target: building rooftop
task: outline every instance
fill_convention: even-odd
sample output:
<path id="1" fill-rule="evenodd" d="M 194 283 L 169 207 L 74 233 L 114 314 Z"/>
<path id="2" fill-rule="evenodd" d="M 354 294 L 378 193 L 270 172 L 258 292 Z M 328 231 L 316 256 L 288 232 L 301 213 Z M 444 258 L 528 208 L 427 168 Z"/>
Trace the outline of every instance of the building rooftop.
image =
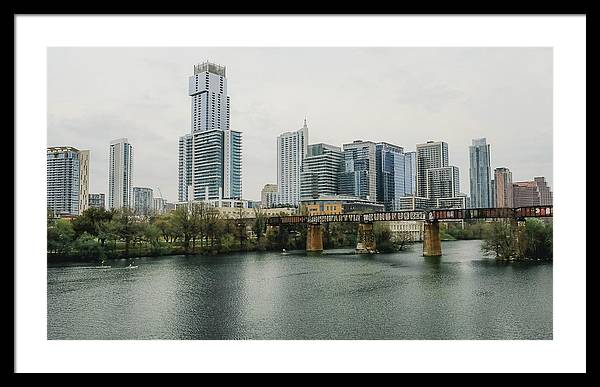
<path id="1" fill-rule="evenodd" d="M 194 75 L 201 73 L 207 72 L 211 73 L 225 77 L 226 75 L 226 67 L 207 61 L 205 61 L 205 62 L 194 65 Z"/>
<path id="2" fill-rule="evenodd" d="M 71 146 L 58 146 L 56 147 L 48 147 L 47 149 L 47 153 L 57 153 L 70 151 L 75 152 L 79 152 L 79 149 L 76 148 Z"/>

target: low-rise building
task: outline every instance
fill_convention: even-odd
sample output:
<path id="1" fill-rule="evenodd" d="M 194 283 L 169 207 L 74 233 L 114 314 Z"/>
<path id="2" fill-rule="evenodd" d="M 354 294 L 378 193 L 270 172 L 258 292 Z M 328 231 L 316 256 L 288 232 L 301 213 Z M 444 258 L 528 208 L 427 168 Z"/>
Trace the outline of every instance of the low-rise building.
<path id="1" fill-rule="evenodd" d="M 317 198 L 305 199 L 301 199 L 301 213 L 305 212 L 309 215 L 331 215 L 345 213 L 368 212 L 384 212 L 384 205 L 380 203 L 376 203 L 371 201 L 351 196 L 335 195 L 337 196 L 321 196 Z"/>
<path id="2" fill-rule="evenodd" d="M 414 220 L 416 221 L 397 221 L 385 222 L 389 227 L 391 232 L 398 238 L 403 238 L 409 241 L 422 241 L 423 239 L 424 221 Z"/>

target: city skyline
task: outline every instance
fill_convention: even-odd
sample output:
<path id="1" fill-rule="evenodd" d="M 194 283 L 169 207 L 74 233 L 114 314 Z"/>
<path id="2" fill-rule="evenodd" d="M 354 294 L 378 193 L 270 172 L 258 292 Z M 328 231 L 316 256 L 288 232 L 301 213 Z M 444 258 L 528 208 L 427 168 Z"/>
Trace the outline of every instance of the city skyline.
<path id="1" fill-rule="evenodd" d="M 108 154 L 105 147 L 113 138 L 128 137 L 136 149 L 134 185 L 160 189 L 168 201 L 177 201 L 177 140 L 191 125 L 186 81 L 193 66 L 207 60 L 226 66 L 231 99 L 231 127 L 244 132 L 243 171 L 244 199 L 259 200 L 262 186 L 276 182 L 276 138 L 283 132 L 297 130 L 307 115 L 311 144 L 322 142 L 338 146 L 358 140 L 392 143 L 412 152 L 418 142 L 443 141 L 449 143 L 449 157 L 460 170 L 460 191 L 468 194 L 468 147 L 472 139 L 486 137 L 492 149 L 491 168 L 508 167 L 513 173 L 513 181 L 531 180 L 536 176 L 544 176 L 552 187 L 552 50 L 545 48 L 485 48 L 469 49 L 447 48 L 410 49 L 398 48 L 365 49 L 361 48 L 229 48 L 225 49 L 183 48 L 120 49 L 116 48 L 53 48 L 48 50 L 48 146 L 68 145 L 90 150 L 90 192 L 106 193 Z M 99 64 L 93 67 L 76 66 L 87 59 Z M 80 88 L 82 75 L 91 83 L 90 87 Z M 133 92 L 139 96 L 123 104 L 123 98 Z M 127 75 L 134 69 L 143 73 L 138 77 Z M 119 67 L 110 59 L 119 54 Z M 93 88 L 94 82 L 102 82 L 101 86 Z"/>

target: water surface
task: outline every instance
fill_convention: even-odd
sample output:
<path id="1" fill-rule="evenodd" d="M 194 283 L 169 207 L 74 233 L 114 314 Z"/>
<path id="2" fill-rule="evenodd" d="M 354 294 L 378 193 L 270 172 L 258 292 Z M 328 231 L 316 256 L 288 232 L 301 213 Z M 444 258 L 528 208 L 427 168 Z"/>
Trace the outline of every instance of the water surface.
<path id="1" fill-rule="evenodd" d="M 111 262 L 111 269 L 92 269 L 90 264 L 50 265 L 48 269 L 48 339 L 386 339 L 552 339 L 552 264 L 532 263 L 500 263 L 482 256 L 479 241 L 442 242 L 443 258 L 423 258 L 420 244 L 405 252 L 364 256 L 351 254 L 351 250 L 327 251 L 319 257 L 298 252 L 287 255 L 272 252 L 236 254 L 210 257 L 202 256 L 181 256 L 135 259 L 136 269 L 126 269 L 126 261 Z"/>

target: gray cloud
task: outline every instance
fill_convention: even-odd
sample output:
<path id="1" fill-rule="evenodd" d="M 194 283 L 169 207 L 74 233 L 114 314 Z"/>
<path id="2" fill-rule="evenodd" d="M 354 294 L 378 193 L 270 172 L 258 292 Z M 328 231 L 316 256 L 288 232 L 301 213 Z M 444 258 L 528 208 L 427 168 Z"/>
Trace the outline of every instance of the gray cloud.
<path id="1" fill-rule="evenodd" d="M 243 175 L 244 197 L 258 200 L 263 184 L 276 182 L 276 136 L 282 132 L 299 128 L 304 117 L 308 117 L 310 142 L 326 142 L 340 146 L 355 139 L 386 141 L 414 150 L 415 144 L 430 140 L 446 140 L 449 144 L 450 162 L 461 169 L 461 190 L 468 194 L 468 147 L 472 138 L 486 137 L 492 147 L 492 167 L 505 166 L 511 168 L 514 180 L 524 180 L 543 174 L 552 183 L 552 48 L 48 48 L 48 146 L 68 145 L 91 150 L 91 192 L 106 192 L 109 141 L 127 136 L 135 149 L 135 184 L 160 190 L 169 201 L 177 198 L 177 140 L 190 129 L 190 102 L 187 93 L 187 80 L 195 63 L 208 59 L 227 66 L 229 93 L 232 105 L 232 128 L 244 132 Z"/>

